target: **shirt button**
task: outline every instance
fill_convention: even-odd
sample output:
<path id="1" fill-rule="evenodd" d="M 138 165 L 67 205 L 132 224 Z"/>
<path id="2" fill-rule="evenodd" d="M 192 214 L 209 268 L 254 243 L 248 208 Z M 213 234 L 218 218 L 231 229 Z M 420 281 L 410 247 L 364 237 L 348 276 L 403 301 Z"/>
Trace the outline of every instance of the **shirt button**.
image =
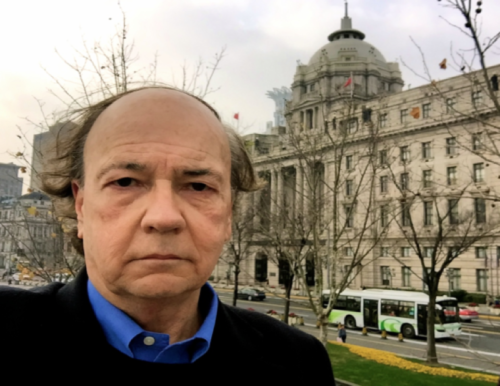
<path id="1" fill-rule="evenodd" d="M 149 336 L 148 336 L 144 338 L 143 343 L 148 346 L 150 346 L 154 344 L 155 343 L 155 339 L 153 337 Z"/>

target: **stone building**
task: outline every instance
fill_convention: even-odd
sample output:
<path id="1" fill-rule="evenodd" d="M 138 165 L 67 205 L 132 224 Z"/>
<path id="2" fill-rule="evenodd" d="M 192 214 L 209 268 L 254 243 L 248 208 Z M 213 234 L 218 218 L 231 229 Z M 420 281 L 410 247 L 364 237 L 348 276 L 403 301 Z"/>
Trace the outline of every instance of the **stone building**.
<path id="1" fill-rule="evenodd" d="M 1 200 L 0 205 L 0 267 L 13 266 L 18 262 L 25 262 L 31 268 L 36 269 L 42 266 L 50 269 L 55 266 L 58 253 L 64 253 L 68 258 L 75 254 L 70 242 L 65 238 L 52 212 L 52 203 L 47 195 L 37 192 L 33 192 L 14 199 Z"/>
<path id="2" fill-rule="evenodd" d="M 291 88 L 293 97 L 287 104 L 287 125 L 273 128 L 272 135 L 252 134 L 245 137 L 245 143 L 261 176 L 268 184 L 264 191 L 247 197 L 243 205 L 244 211 L 256 210 L 256 223 L 263 223 L 262 213 L 276 214 L 279 207 L 296 212 L 307 212 L 311 186 L 306 181 L 311 170 L 302 166 L 296 153 L 311 151 L 303 144 L 314 137 L 315 149 L 321 154 L 314 171 L 325 181 L 324 204 L 320 213 L 326 224 L 320 239 L 329 255 L 334 227 L 348 227 L 345 238 L 355 233 L 363 219 L 373 217 L 369 231 L 363 234 L 362 243 L 378 242 L 353 275 L 350 288 L 371 287 L 423 290 L 422 268 L 413 246 L 408 240 L 407 199 L 419 199 L 411 208 L 412 218 L 422 235 L 435 229 L 437 219 L 445 212 L 449 240 L 460 239 L 459 223 L 475 220 L 467 237 L 476 235 L 486 227 L 495 228 L 500 220 L 494 199 L 499 193 L 500 162 L 488 162 L 482 153 L 490 145 L 497 143 L 498 138 L 487 125 L 500 123 L 480 73 L 470 73 L 404 91 L 404 84 L 398 64 L 387 62 L 381 52 L 365 40 L 365 33 L 354 29 L 346 7 L 346 15 L 341 21 L 341 28 L 328 36 L 328 43 L 315 52 L 307 64 L 298 64 Z M 491 232 L 460 253 L 439 283 L 442 291 L 461 289 L 474 293 L 500 295 L 499 265 L 500 257 L 500 232 Z M 250 255 L 243 263 L 241 281 L 250 284 L 267 281 L 273 286 L 282 285 L 280 264 L 274 263 L 260 241 L 253 240 Z M 355 236 L 344 243 L 335 265 L 327 268 L 335 271 L 334 276 L 341 277 L 346 263 L 352 259 Z M 222 261 L 213 272 L 214 279 L 227 279 L 232 268 Z M 334 176 L 340 175 L 342 183 L 333 202 L 330 186 Z M 498 90 L 497 76 L 500 66 L 489 68 L 493 90 Z M 432 236 L 427 241 L 422 237 L 421 247 L 428 253 L 432 253 Z M 374 168 L 365 167 L 369 159 Z M 368 206 L 373 214 L 365 214 Z M 449 247 L 447 253 L 453 253 L 453 247 Z"/>
<path id="3" fill-rule="evenodd" d="M 6 164 L 0 162 L 0 196 L 5 198 L 10 197 L 17 197 L 21 196 L 22 192 L 22 188 L 23 180 L 21 177 L 18 177 L 20 167 L 12 163 Z"/>

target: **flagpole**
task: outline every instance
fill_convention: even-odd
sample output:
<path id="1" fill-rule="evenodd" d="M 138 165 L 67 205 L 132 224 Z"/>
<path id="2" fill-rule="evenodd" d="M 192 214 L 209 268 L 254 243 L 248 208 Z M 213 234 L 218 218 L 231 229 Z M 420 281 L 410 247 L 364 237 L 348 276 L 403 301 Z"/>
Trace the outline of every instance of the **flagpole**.
<path id="1" fill-rule="evenodd" d="M 351 84 L 351 101 L 353 98 L 354 84 L 353 79 L 353 75 L 352 70 L 350 74 Z"/>

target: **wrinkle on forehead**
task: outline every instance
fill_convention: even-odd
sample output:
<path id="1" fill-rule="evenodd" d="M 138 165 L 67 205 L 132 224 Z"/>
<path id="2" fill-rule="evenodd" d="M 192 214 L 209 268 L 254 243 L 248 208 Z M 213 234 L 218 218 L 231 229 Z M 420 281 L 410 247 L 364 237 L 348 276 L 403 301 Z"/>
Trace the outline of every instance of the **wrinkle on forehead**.
<path id="1" fill-rule="evenodd" d="M 84 152 L 100 153 L 102 155 L 111 148 L 130 145 L 146 144 L 150 138 L 154 150 L 156 141 L 162 146 L 173 146 L 179 149 L 184 148 L 194 153 L 199 152 L 219 158 L 225 163 L 231 160 L 228 138 L 219 120 L 209 108 L 190 96 L 178 91 L 161 89 L 146 89 L 129 94 L 121 98 L 106 109 L 98 118 L 89 134 Z M 144 133 L 143 137 L 135 135 L 139 132 Z M 168 142 L 172 137 L 172 143 Z"/>

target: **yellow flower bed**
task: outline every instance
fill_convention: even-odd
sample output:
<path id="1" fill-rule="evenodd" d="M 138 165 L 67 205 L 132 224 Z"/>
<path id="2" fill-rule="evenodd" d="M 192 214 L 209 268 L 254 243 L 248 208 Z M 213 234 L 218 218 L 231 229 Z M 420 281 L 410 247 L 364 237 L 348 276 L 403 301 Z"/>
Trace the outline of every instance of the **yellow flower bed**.
<path id="1" fill-rule="evenodd" d="M 382 364 L 398 367 L 402 369 L 426 374 L 467 379 L 496 383 L 499 376 L 479 373 L 472 373 L 438 367 L 432 367 L 406 360 L 393 353 L 385 351 L 369 348 L 348 344 L 344 344 L 332 341 L 330 343 L 347 347 L 351 352 L 364 358 Z"/>

